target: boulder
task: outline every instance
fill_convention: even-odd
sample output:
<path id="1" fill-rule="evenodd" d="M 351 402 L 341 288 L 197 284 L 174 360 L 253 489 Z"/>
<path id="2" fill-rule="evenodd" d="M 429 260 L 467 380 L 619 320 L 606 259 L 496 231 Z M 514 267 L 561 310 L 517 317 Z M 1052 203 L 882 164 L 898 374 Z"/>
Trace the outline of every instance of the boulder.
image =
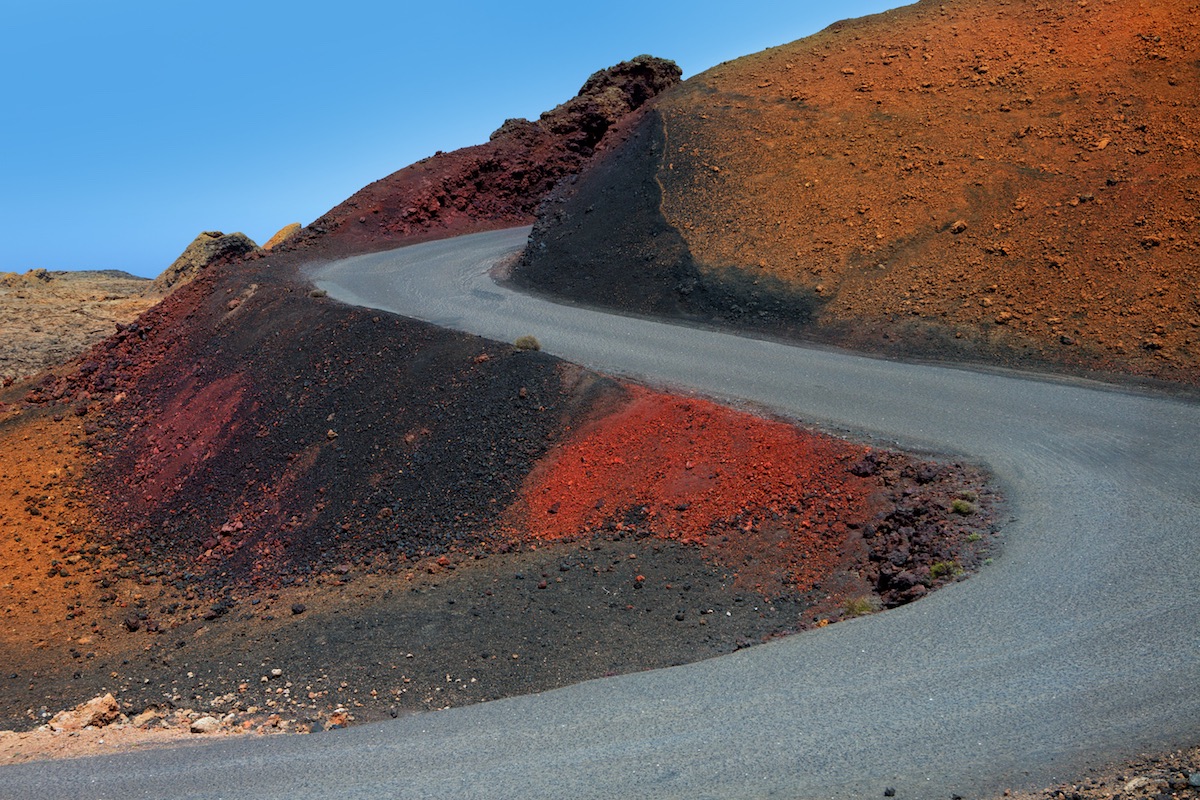
<path id="1" fill-rule="evenodd" d="M 92 699 L 70 710 L 60 712 L 49 720 L 50 728 L 57 731 L 78 731 L 88 727 L 103 727 L 117 720 L 121 714 L 119 705 L 113 695 L 109 693 Z"/>
<path id="2" fill-rule="evenodd" d="M 204 734 L 212 733 L 220 728 L 220 721 L 214 717 L 206 715 L 190 723 L 189 729 L 191 733 Z"/>

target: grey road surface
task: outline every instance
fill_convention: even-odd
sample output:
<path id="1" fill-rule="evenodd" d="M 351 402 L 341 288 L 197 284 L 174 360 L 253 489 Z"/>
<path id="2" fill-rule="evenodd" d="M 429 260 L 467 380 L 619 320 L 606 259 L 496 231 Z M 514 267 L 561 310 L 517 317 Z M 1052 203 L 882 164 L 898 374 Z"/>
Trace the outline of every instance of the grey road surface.
<path id="1" fill-rule="evenodd" d="M 871 798 L 894 786 L 898 798 L 976 797 L 1010 786 L 1034 786 L 1072 777 L 1083 767 L 1132 753 L 1200 743 L 1200 408 L 1193 403 L 1086 385 L 889 362 L 558 305 L 496 285 L 485 274 L 494 260 L 524 245 L 526 228 L 436 242 L 326 265 L 313 273 L 318 285 L 339 299 L 506 341 L 532 333 L 548 352 L 599 370 L 771 410 L 810 423 L 907 447 L 960 455 L 991 468 L 1010 500 L 1002 555 L 977 575 L 914 604 L 695 664 L 580 684 L 556 691 L 307 737 L 235 741 L 204 747 L 0 769 L 0 797 L 23 798 L 596 798 Z"/>

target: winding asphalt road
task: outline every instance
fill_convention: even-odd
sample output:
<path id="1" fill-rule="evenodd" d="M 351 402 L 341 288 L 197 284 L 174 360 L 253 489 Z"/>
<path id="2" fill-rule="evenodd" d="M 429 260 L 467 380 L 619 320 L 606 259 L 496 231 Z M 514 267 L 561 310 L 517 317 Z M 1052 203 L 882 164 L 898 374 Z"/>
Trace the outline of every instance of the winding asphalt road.
<path id="1" fill-rule="evenodd" d="M 1200 743 L 1200 406 L 1096 386 L 882 361 L 557 305 L 495 285 L 485 274 L 494 260 L 524 245 L 527 228 L 436 242 L 329 264 L 313 276 L 333 297 L 504 340 L 533 333 L 548 352 L 602 371 L 766 408 L 809 422 L 912 448 L 955 453 L 989 466 L 1007 491 L 1011 514 L 1002 555 L 978 575 L 908 606 L 691 665 L 590 682 L 546 693 L 306 737 L 272 737 L 193 748 L 0 769 L 0 798 L 488 798 L 865 798 L 895 786 L 897 798 L 975 797 L 1013 785 L 1037 786 L 1145 748 L 1160 749 Z"/>

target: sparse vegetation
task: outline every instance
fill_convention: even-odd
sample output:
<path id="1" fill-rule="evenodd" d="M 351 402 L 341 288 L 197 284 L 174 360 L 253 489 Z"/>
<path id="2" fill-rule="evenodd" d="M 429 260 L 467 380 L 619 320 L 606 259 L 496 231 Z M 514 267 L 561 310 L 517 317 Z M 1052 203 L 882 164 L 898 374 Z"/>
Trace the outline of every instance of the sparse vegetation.
<path id="1" fill-rule="evenodd" d="M 969 515 L 975 513 L 976 507 L 973 503 L 968 500 L 961 498 L 957 498 L 952 501 L 951 508 L 954 513 L 965 515 Z"/>
<path id="2" fill-rule="evenodd" d="M 930 579 L 937 580 L 946 577 L 954 577 L 963 573 L 962 568 L 954 561 L 947 561 L 936 562 L 930 566 Z"/>
<path id="3" fill-rule="evenodd" d="M 844 605 L 844 609 L 846 617 L 854 617 L 866 615 L 879 610 L 880 604 L 876 598 L 869 596 L 863 596 L 847 600 Z"/>
<path id="4" fill-rule="evenodd" d="M 979 542 L 983 537 L 981 533 L 975 532 L 971 532 L 966 538 L 967 543 L 974 543 Z"/>
<path id="5" fill-rule="evenodd" d="M 524 335 L 519 337 L 515 340 L 514 345 L 518 350 L 525 351 L 537 351 L 541 349 L 540 343 L 533 335 Z"/>

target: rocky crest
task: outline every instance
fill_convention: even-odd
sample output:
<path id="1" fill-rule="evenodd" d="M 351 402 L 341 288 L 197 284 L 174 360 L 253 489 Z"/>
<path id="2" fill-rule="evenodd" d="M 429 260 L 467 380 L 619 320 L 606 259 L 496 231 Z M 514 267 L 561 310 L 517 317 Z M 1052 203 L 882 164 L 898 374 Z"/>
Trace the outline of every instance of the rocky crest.
<path id="1" fill-rule="evenodd" d="M 545 113 L 538 120 L 508 119 L 494 132 L 487 143 L 448 153 L 437 153 L 368 186 L 322 216 L 280 249 L 335 244 L 339 250 L 378 249 L 404 238 L 432 238 L 532 222 L 537 204 L 562 177 L 578 172 L 601 146 L 615 124 L 641 109 L 653 98 L 680 81 L 681 71 L 672 61 L 643 55 L 591 75 L 574 98 Z"/>
<path id="2" fill-rule="evenodd" d="M 285 226 L 278 231 L 263 245 L 263 249 L 268 251 L 290 240 L 300 233 L 302 226 L 300 223 L 292 223 Z"/>
<path id="3" fill-rule="evenodd" d="M 254 242 L 242 233 L 225 234 L 219 231 L 205 231 L 198 235 L 175 261 L 155 279 L 153 286 L 155 291 L 165 293 L 193 279 L 201 272 L 218 263 L 228 263 L 260 249 Z"/>

